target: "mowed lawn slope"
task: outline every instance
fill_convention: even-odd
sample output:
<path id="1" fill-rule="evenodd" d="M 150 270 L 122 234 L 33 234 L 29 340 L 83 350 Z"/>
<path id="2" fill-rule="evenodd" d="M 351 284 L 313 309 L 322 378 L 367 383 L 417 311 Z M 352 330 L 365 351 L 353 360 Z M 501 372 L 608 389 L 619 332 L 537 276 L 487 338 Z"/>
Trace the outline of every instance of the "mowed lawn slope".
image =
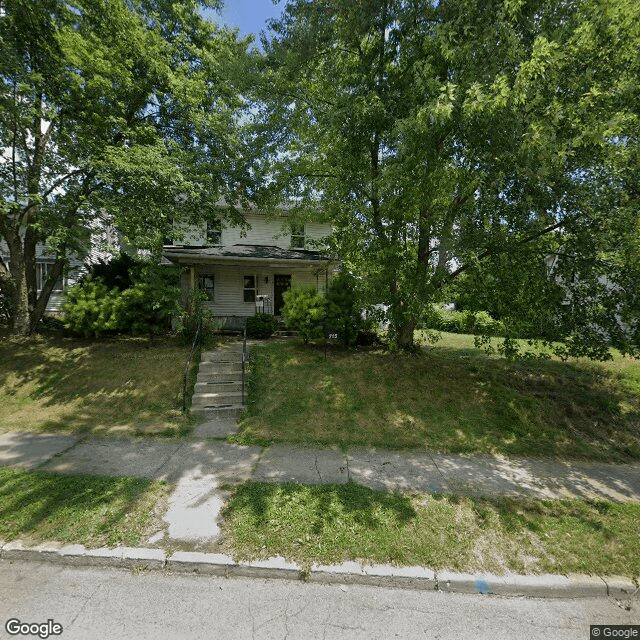
<path id="1" fill-rule="evenodd" d="M 640 458 L 640 363 L 617 356 L 609 363 L 542 361 L 509 362 L 473 348 L 473 337 L 445 334 L 440 342 L 416 355 L 395 354 L 378 351 L 353 351 L 329 350 L 326 361 L 322 349 L 291 343 L 271 343 L 253 350 L 250 378 L 249 412 L 242 420 L 239 441 L 250 442 L 282 441 L 398 448 L 414 448 L 453 453 L 483 453 L 625 461 Z"/>
<path id="2" fill-rule="evenodd" d="M 109 340 L 85 341 L 53 336 L 34 336 L 28 339 L 7 338 L 0 342 L 0 430 L 64 431 L 83 432 L 104 435 L 130 435 L 147 434 L 178 435 L 188 427 L 188 421 L 181 413 L 183 371 L 188 350 L 175 338 L 116 338 Z"/>

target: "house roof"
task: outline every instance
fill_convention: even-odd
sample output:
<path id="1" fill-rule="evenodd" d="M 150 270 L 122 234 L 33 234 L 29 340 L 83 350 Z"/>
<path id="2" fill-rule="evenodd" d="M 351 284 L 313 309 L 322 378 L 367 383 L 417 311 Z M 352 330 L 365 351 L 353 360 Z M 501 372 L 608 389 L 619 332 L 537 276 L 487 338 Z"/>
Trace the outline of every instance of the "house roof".
<path id="1" fill-rule="evenodd" d="M 174 262 L 184 262 L 189 260 L 202 261 L 216 260 L 228 261 L 241 260 L 315 262 L 330 260 L 330 257 L 318 251 L 298 249 L 286 249 L 276 246 L 264 245 L 235 244 L 237 245 L 210 247 L 168 246 L 163 247 L 163 256 Z"/>

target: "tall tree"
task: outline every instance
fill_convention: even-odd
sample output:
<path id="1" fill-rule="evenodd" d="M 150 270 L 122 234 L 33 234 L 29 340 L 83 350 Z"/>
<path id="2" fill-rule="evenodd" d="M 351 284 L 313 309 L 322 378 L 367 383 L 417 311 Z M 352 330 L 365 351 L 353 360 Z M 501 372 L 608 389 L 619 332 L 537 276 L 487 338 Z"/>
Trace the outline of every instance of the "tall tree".
<path id="1" fill-rule="evenodd" d="M 545 331 L 565 340 L 564 353 L 607 357 L 607 340 L 614 334 L 624 350 L 638 350 L 637 239 L 632 229 L 638 229 L 637 176 L 639 6 L 631 0 L 412 0 L 289 0 L 282 19 L 271 24 L 271 40 L 264 39 L 266 58 L 262 113 L 263 133 L 270 155 L 257 168 L 269 176 L 263 197 L 296 196 L 302 209 L 317 208 L 319 198 L 336 226 L 335 246 L 347 264 L 364 277 L 370 301 L 387 303 L 393 339 L 402 347 L 411 347 L 416 324 L 430 303 L 446 299 L 458 277 L 502 286 L 492 293 L 504 301 L 503 319 L 514 333 Z M 629 326 L 625 333 L 619 328 L 622 315 Z"/>
<path id="2" fill-rule="evenodd" d="M 0 21 L 0 149 L 0 236 L 8 245 L 9 264 L 0 263 L 0 286 L 11 301 L 11 329 L 17 334 L 28 334 L 41 318 L 54 285 L 74 252 L 82 252 L 90 222 L 106 212 L 131 245 L 156 249 L 172 218 L 195 218 L 213 213 L 216 201 L 245 175 L 236 124 L 238 113 L 244 104 L 240 94 L 247 41 L 238 41 L 234 33 L 218 29 L 201 17 L 201 7 L 220 8 L 221 0 L 49 0 L 5 0 Z M 56 261 L 40 294 L 36 282 L 36 245 L 43 242 Z"/>

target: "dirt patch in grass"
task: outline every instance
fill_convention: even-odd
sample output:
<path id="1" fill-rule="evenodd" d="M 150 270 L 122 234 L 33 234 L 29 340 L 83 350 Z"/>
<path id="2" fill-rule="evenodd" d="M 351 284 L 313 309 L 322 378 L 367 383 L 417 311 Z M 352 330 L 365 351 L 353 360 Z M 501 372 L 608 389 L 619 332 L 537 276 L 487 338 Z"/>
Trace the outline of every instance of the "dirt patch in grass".
<path id="1" fill-rule="evenodd" d="M 56 431 L 82 432 L 103 435 L 182 435 L 192 427 L 189 419 L 181 413 L 183 372 L 188 350 L 177 338 L 119 338 L 107 340 L 88 341 L 52 336 L 37 335 L 26 339 L 5 339 L 0 346 L 0 428 L 7 430 Z"/>
<path id="2" fill-rule="evenodd" d="M 18 538 L 34 543 L 46 540 L 83 544 L 90 547 L 126 545 L 137 546 L 153 533 L 164 526 L 161 521 L 169 490 L 165 482 L 126 478 L 101 477 L 81 475 L 62 475 L 0 468 L 0 539 L 8 541 Z"/>
<path id="3" fill-rule="evenodd" d="M 472 350 L 472 337 L 466 336 L 471 342 L 468 348 L 455 342 L 412 355 L 386 353 L 381 351 L 350 351 L 330 350 L 326 360 L 322 350 L 291 343 L 273 343 L 254 349 L 249 380 L 248 412 L 241 422 L 240 441 L 259 443 L 279 441 L 365 446 L 426 449 L 446 453 L 483 453 L 622 461 L 640 458 L 640 364 L 620 358 L 604 365 L 583 362 L 529 361 L 513 363 Z"/>
<path id="4" fill-rule="evenodd" d="M 500 574 L 509 571 L 524 573 L 581 573 L 635 577 L 640 576 L 640 539 L 637 534 L 640 505 L 578 500 L 549 501 L 508 499 L 483 499 L 441 495 L 388 493 L 371 490 L 353 483 L 317 486 L 286 484 L 248 483 L 235 489 L 223 512 L 224 548 L 237 558 L 252 559 L 280 555 L 309 567 L 313 562 L 331 564 L 350 560 L 401 565 L 421 565 L 436 569 L 448 568 L 459 571 L 488 571 Z"/>

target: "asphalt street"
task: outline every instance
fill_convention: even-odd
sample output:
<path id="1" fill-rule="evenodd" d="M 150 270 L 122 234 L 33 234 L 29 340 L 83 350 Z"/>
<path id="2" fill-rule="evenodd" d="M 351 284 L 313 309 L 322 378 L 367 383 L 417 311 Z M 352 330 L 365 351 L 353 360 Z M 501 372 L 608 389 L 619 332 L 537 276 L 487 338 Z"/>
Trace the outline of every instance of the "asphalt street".
<path id="1" fill-rule="evenodd" d="M 9 635 L 4 626 L 10 618 L 25 623 L 46 623 L 48 619 L 62 626 L 62 634 L 49 637 L 67 640 L 260 639 L 430 639 L 451 640 L 487 638 L 495 639 L 588 640 L 590 624 L 636 624 L 640 622 L 639 602 L 616 601 L 612 598 L 571 600 L 498 597 L 360 586 L 309 584 L 280 580 L 238 579 L 92 568 L 76 568 L 50 564 L 1 560 L 0 565 L 0 638 L 39 637 Z"/>

